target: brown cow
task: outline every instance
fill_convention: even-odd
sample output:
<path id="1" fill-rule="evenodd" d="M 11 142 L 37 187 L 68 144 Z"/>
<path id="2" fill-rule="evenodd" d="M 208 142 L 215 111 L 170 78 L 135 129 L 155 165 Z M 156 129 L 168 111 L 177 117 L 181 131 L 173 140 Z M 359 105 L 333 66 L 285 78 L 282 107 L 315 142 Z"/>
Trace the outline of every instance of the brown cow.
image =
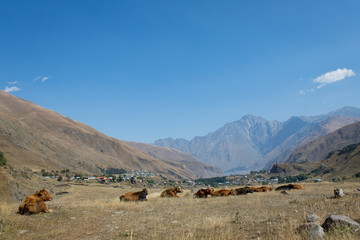
<path id="1" fill-rule="evenodd" d="M 297 184 L 292 184 L 294 189 L 305 189 L 305 187 L 301 185 Z"/>
<path id="2" fill-rule="evenodd" d="M 275 191 L 284 190 L 299 189 L 305 189 L 302 185 L 296 184 L 289 184 L 287 185 L 283 185 L 276 188 Z"/>
<path id="3" fill-rule="evenodd" d="M 123 195 L 119 197 L 120 201 L 147 201 L 146 197 L 148 194 L 147 189 L 145 188 L 142 189 L 144 190 L 137 192 L 130 192 Z"/>
<path id="4" fill-rule="evenodd" d="M 179 186 L 176 187 L 172 189 L 168 189 L 164 191 L 161 193 L 160 197 L 164 198 L 165 197 L 178 197 L 177 194 L 177 193 L 181 193 L 182 191 L 181 187 Z"/>
<path id="5" fill-rule="evenodd" d="M 262 187 L 252 187 L 250 188 L 254 191 L 252 192 L 263 192 L 272 191 L 272 188 L 270 187 L 264 186 L 260 186 Z"/>
<path id="6" fill-rule="evenodd" d="M 246 187 L 239 188 L 235 189 L 236 193 L 236 195 L 244 195 L 249 193 L 253 193 L 253 190 L 249 187 L 246 186 Z"/>
<path id="7" fill-rule="evenodd" d="M 34 194 L 27 196 L 24 201 L 20 204 L 19 209 L 19 213 L 22 214 L 34 214 L 42 212 L 46 213 L 50 213 L 44 202 L 46 201 L 50 201 L 53 199 L 52 198 L 48 192 L 44 189 L 39 191 L 38 191 Z"/>
<path id="8" fill-rule="evenodd" d="M 213 194 L 211 194 L 212 196 L 217 197 L 223 196 L 236 195 L 236 191 L 232 189 L 231 190 L 227 190 L 223 189 L 222 190 L 218 190 L 213 192 Z"/>
<path id="9" fill-rule="evenodd" d="M 195 193 L 194 194 L 193 196 L 199 198 L 206 198 L 209 196 L 207 195 L 212 195 L 214 193 L 214 189 L 209 187 L 210 188 L 205 189 L 201 189 L 199 190 Z"/>

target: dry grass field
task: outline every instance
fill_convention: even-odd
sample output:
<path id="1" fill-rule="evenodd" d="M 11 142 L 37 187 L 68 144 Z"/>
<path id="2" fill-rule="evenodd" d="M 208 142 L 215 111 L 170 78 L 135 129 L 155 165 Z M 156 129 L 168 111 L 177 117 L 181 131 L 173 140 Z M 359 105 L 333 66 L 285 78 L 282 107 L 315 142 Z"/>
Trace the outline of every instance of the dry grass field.
<path id="1" fill-rule="evenodd" d="M 190 190 L 186 190 L 176 199 L 162 199 L 158 197 L 163 189 L 149 189 L 148 202 L 120 202 L 118 197 L 126 192 L 140 190 L 115 188 L 110 185 L 91 184 L 87 185 L 73 185 L 63 188 L 56 188 L 54 192 L 67 191 L 71 193 L 59 196 L 52 193 L 54 200 L 46 203 L 52 213 L 27 216 L 23 216 L 16 213 L 19 204 L 10 204 L 0 203 L 0 218 L 5 221 L 0 232 L 0 239 L 185 239 L 302 239 L 296 232 L 296 228 L 304 223 L 307 215 L 314 213 L 320 216 L 323 222 L 328 214 L 337 214 L 346 215 L 356 220 L 360 220 L 360 192 L 354 192 L 360 186 L 360 182 L 348 181 L 339 183 L 313 183 L 305 184 L 306 190 L 292 190 L 290 195 L 284 195 L 278 192 L 257 193 L 219 198 L 194 199 Z M 325 239 L 360 239 L 359 233 L 354 233 L 349 230 L 342 229 L 327 234 Z M 331 196 L 335 187 L 341 187 L 347 195 L 341 199 L 330 199 L 325 196 Z"/>

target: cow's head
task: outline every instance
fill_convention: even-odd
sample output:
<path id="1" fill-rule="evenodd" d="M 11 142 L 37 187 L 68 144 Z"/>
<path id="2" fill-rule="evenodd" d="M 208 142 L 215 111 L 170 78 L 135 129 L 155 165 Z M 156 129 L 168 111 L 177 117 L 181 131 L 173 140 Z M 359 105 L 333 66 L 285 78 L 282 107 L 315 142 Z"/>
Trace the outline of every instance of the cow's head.
<path id="1" fill-rule="evenodd" d="M 43 200 L 44 201 L 51 201 L 52 199 L 52 198 L 48 192 L 44 189 L 41 190 L 37 192 L 36 191 L 36 196 L 37 196 Z"/>
<path id="2" fill-rule="evenodd" d="M 255 191 L 250 187 L 246 187 L 248 186 L 244 187 L 245 192 L 248 193 L 252 193 Z"/>
<path id="3" fill-rule="evenodd" d="M 143 188 L 141 195 L 146 195 L 144 196 L 148 195 L 148 192 L 146 188 Z"/>
<path id="4" fill-rule="evenodd" d="M 177 193 L 181 193 L 182 191 L 181 187 L 180 186 L 176 186 L 178 187 L 175 187 L 175 192 Z"/>
<path id="5" fill-rule="evenodd" d="M 213 195 L 214 191 L 214 189 L 209 187 L 209 188 L 206 189 L 206 193 L 212 195 Z"/>

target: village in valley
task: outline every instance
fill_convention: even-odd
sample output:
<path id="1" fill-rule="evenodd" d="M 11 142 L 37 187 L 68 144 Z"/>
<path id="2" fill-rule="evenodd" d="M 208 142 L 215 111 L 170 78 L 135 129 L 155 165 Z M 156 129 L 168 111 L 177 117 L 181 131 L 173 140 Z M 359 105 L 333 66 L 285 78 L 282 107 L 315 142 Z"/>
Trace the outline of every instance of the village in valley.
<path id="1" fill-rule="evenodd" d="M 110 168 L 105 171 L 109 174 L 89 175 L 78 173 L 71 173 L 68 169 L 60 171 L 46 171 L 43 169 L 39 172 L 35 173 L 40 175 L 45 179 L 54 179 L 60 182 L 72 182 L 93 183 L 95 182 L 103 184 L 123 183 L 138 184 L 146 186 L 173 186 L 178 185 L 191 187 L 196 186 L 206 186 L 215 187 L 230 186 L 265 185 L 269 185 L 285 183 L 300 182 L 304 181 L 309 182 L 322 182 L 323 180 L 319 178 L 315 178 L 310 175 L 301 174 L 296 176 L 276 176 L 276 174 L 271 174 L 270 171 L 251 171 L 247 174 L 243 174 L 206 178 L 199 178 L 195 180 L 181 179 L 183 180 L 174 180 L 167 178 L 160 174 L 145 170 L 132 170 L 128 172 L 123 169 Z M 339 179 L 334 179 L 333 182 L 342 181 Z"/>

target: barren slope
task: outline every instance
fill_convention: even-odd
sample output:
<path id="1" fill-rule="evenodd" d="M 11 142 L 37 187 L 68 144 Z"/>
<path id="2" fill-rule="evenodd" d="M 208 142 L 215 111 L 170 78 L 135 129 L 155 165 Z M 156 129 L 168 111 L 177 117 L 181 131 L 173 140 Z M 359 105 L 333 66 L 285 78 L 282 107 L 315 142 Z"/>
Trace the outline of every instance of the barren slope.
<path id="1" fill-rule="evenodd" d="M 38 170 L 44 168 L 50 170 L 70 169 L 72 171 L 99 173 L 101 168 L 111 167 L 118 168 L 123 168 L 128 170 L 135 169 L 143 169 L 160 173 L 172 178 L 195 178 L 195 175 L 188 171 L 182 170 L 182 164 L 173 162 L 171 164 L 151 156 L 119 140 L 109 137 L 82 123 L 75 121 L 60 114 L 19 98 L 7 93 L 0 91 L 0 151 L 3 151 L 9 163 L 17 167 L 27 166 L 33 169 Z"/>
<path id="2" fill-rule="evenodd" d="M 330 151 L 335 151 L 351 144 L 355 144 L 360 142 L 360 122 L 356 122 L 358 123 L 351 124 L 328 134 L 322 137 L 318 138 L 311 142 L 302 146 L 293 152 L 287 160 L 286 163 L 299 163 L 309 161 L 318 161 L 326 157 Z"/>

